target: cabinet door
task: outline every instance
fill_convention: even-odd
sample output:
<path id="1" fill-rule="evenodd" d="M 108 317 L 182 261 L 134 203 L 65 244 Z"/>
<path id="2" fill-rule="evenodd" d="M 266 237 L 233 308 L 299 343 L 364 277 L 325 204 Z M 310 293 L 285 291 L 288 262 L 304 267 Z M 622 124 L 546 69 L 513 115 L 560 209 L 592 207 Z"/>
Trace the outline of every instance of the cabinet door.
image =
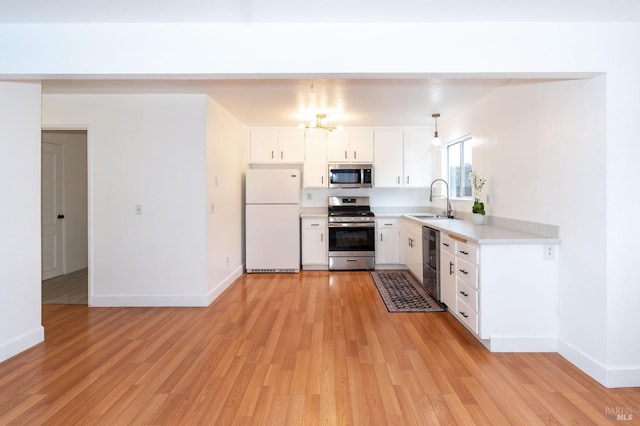
<path id="1" fill-rule="evenodd" d="M 302 229 L 302 265 L 323 265 L 328 264 L 328 256 L 326 228 L 324 229 Z"/>
<path id="2" fill-rule="evenodd" d="M 403 132 L 398 130 L 386 130 L 384 131 L 375 131 L 374 138 L 375 174 L 375 187 L 402 187 L 403 171 Z"/>
<path id="3" fill-rule="evenodd" d="M 380 219 L 375 222 L 377 222 L 376 243 L 376 263 L 383 264 L 400 264 L 400 230 L 397 221 Z"/>
<path id="4" fill-rule="evenodd" d="M 286 128 L 278 130 L 278 148 L 277 161 L 289 163 L 302 163 L 304 160 L 304 151 L 305 147 L 304 130 L 297 128 Z"/>
<path id="5" fill-rule="evenodd" d="M 252 128 L 250 134 L 250 162 L 255 163 L 272 163 L 277 161 L 278 154 L 278 132 L 276 128 Z"/>
<path id="6" fill-rule="evenodd" d="M 456 312 L 456 302 L 457 298 L 456 287 L 456 259 L 454 255 L 444 250 L 440 250 L 440 266 L 441 288 L 441 301 L 447 305 L 450 311 Z"/>
<path id="7" fill-rule="evenodd" d="M 352 129 L 350 133 L 350 145 L 349 156 L 352 163 L 373 163 L 374 159 L 374 145 L 373 130 L 369 129 Z"/>
<path id="8" fill-rule="evenodd" d="M 350 131 L 343 130 L 343 131 L 332 132 L 327 134 L 327 155 L 329 163 L 344 163 L 350 161 Z M 320 129 L 315 131 L 321 131 Z"/>
<path id="9" fill-rule="evenodd" d="M 327 132 L 312 131 L 307 133 L 305 148 L 304 175 L 304 188 L 328 188 L 327 176 L 328 172 L 327 163 Z"/>
<path id="10" fill-rule="evenodd" d="M 433 154 L 430 150 L 430 133 L 428 129 L 408 129 L 404 131 L 404 187 L 428 187 L 433 179 L 433 175 L 434 159 Z"/>
<path id="11" fill-rule="evenodd" d="M 420 283 L 423 283 L 422 252 L 422 228 L 420 225 L 409 220 L 405 220 L 403 226 L 403 237 L 404 259 L 404 263 L 409 269 Z"/>

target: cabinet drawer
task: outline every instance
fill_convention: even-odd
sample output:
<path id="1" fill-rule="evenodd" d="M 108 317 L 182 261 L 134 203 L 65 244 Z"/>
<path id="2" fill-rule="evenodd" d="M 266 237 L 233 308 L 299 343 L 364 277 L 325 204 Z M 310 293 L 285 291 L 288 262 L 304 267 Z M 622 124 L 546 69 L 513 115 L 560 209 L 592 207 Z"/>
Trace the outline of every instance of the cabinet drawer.
<path id="1" fill-rule="evenodd" d="M 479 247 L 475 245 L 469 243 L 457 242 L 456 247 L 456 255 L 461 258 L 466 260 L 476 265 L 479 263 Z"/>
<path id="2" fill-rule="evenodd" d="M 395 229 L 400 227 L 400 219 L 394 218 L 387 219 L 383 218 L 379 218 L 381 219 L 376 219 L 376 227 L 379 229 Z"/>
<path id="3" fill-rule="evenodd" d="M 461 300 L 475 311 L 478 311 L 478 294 L 476 290 L 467 284 L 463 281 L 459 280 L 457 284 L 457 298 Z"/>
<path id="4" fill-rule="evenodd" d="M 476 265 L 469 262 L 461 258 L 458 257 L 456 267 L 456 277 L 464 281 L 474 288 L 478 288 L 478 269 Z"/>
<path id="5" fill-rule="evenodd" d="M 456 241 L 449 237 L 445 234 L 441 233 L 440 240 L 440 246 L 443 251 L 446 251 L 452 254 L 456 253 L 455 249 L 456 245 Z"/>
<path id="6" fill-rule="evenodd" d="M 460 320 L 466 324 L 474 333 L 478 334 L 478 314 L 462 300 L 459 297 L 457 300 L 456 314 Z"/>
<path id="7" fill-rule="evenodd" d="M 306 219 L 302 219 L 302 228 L 305 229 L 322 229 L 327 228 L 328 224 L 327 225 L 328 222 L 326 218 L 304 218 Z"/>

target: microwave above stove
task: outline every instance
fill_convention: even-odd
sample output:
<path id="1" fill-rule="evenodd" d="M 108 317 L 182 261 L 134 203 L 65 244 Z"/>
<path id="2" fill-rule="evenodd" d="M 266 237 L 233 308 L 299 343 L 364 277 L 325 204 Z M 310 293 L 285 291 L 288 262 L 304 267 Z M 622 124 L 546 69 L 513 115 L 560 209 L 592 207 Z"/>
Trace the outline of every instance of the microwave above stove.
<path id="1" fill-rule="evenodd" d="M 373 165 L 369 164 L 331 164 L 328 166 L 329 184 L 329 188 L 373 188 Z"/>

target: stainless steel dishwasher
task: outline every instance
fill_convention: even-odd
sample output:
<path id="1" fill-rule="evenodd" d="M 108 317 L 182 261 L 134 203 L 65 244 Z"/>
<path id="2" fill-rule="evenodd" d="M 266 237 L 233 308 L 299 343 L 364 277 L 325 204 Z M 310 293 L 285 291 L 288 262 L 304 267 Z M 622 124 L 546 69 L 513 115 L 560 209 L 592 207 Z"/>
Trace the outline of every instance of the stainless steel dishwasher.
<path id="1" fill-rule="evenodd" d="M 427 292 L 435 301 L 440 302 L 441 298 L 440 283 L 440 231 L 423 225 L 423 280 L 424 286 Z"/>

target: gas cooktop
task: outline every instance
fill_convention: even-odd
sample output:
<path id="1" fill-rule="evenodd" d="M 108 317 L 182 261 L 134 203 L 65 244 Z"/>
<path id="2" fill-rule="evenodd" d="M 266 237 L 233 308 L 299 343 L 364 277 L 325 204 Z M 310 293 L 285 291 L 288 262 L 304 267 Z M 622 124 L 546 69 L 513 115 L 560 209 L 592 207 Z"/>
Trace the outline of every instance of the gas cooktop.
<path id="1" fill-rule="evenodd" d="M 369 197 L 340 197 L 334 196 L 328 198 L 329 222 L 373 222 L 375 215 L 370 209 L 369 201 Z"/>

